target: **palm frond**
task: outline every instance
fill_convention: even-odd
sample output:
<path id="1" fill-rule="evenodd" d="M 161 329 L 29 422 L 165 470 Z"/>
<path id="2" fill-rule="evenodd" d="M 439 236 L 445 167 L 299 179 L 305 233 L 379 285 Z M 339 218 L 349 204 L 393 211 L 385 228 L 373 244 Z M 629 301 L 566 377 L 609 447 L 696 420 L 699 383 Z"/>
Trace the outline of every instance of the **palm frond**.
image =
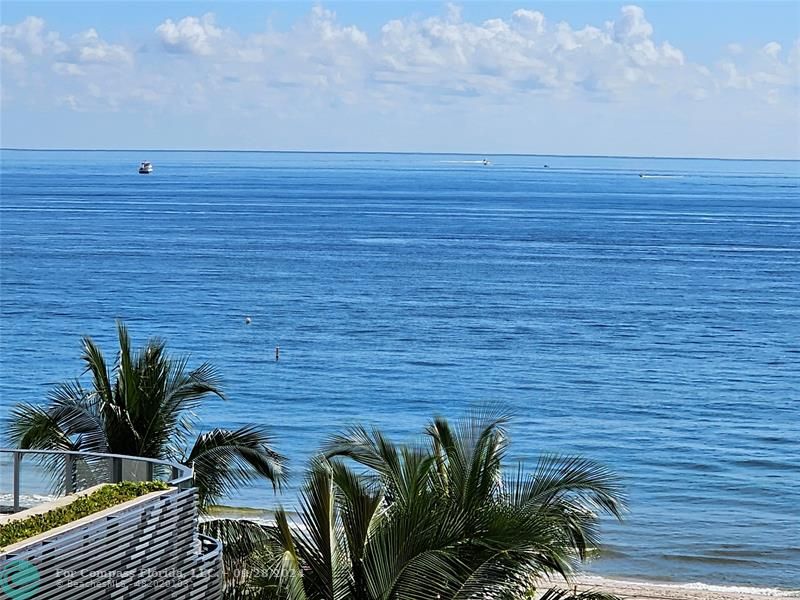
<path id="1" fill-rule="evenodd" d="M 367 585 L 363 562 L 366 548 L 372 535 L 382 522 L 381 516 L 382 490 L 374 488 L 366 478 L 355 473 L 346 466 L 338 462 L 332 461 L 330 467 L 333 481 L 336 487 L 337 501 L 340 508 L 340 516 L 350 562 L 352 566 L 352 590 L 356 597 L 366 597 Z"/>
<path id="2" fill-rule="evenodd" d="M 451 510 L 441 504 L 440 499 L 436 494 L 427 492 L 418 495 L 410 502 L 390 505 L 382 523 L 372 534 L 364 556 L 364 566 L 369 592 L 373 598 L 416 597 L 427 586 L 441 595 L 458 580 L 464 565 L 460 562 L 457 550 L 458 545 L 464 541 L 464 516 L 456 510 Z"/>
<path id="3" fill-rule="evenodd" d="M 288 475 L 285 457 L 272 449 L 273 438 L 262 426 L 248 425 L 235 430 L 214 429 L 199 436 L 184 462 L 194 466 L 194 482 L 198 488 L 201 508 L 209 505 L 215 501 L 239 488 L 260 478 L 268 479 L 277 490 L 286 480 Z"/>
<path id="4" fill-rule="evenodd" d="M 520 466 L 516 477 L 502 478 L 508 442 L 506 431 L 508 415 L 492 407 L 455 423 L 437 417 L 428 427 L 429 446 L 395 445 L 374 428 L 354 427 L 326 442 L 324 459 L 315 461 L 301 493 L 299 524 L 291 528 L 284 512 L 278 519 L 275 537 L 280 549 L 281 590 L 295 589 L 290 596 L 299 600 L 315 599 L 424 600 L 436 597 L 452 600 L 515 600 L 534 598 L 537 584 L 558 578 L 568 582 L 589 551 L 599 543 L 597 509 L 619 516 L 625 504 L 620 484 L 611 473 L 595 463 L 576 458 L 553 460 L 546 458 L 531 477 Z M 582 600 L 612 600 L 587 593 Z M 546 600 L 566 600 L 553 591 Z M 364 468 L 365 472 L 353 470 L 348 460 Z"/>
<path id="5" fill-rule="evenodd" d="M 501 465 L 507 446 L 507 440 L 505 427 L 511 417 L 498 406 L 490 405 L 474 412 L 452 425 L 447 419 L 436 417 L 426 429 L 426 433 L 431 439 L 432 453 L 436 458 L 438 484 L 449 494 L 457 493 L 459 502 L 465 505 L 474 502 L 481 503 L 492 494 L 501 481 Z"/>
<path id="6" fill-rule="evenodd" d="M 342 434 L 334 435 L 323 444 L 322 453 L 328 459 L 336 457 L 346 457 L 372 470 L 381 475 L 391 477 L 399 468 L 400 461 L 395 446 L 383 436 L 382 432 L 376 429 L 369 431 L 364 427 L 359 425 L 351 428 Z"/>
<path id="7" fill-rule="evenodd" d="M 40 406 L 29 404 L 20 404 L 13 408 L 7 422 L 6 430 L 7 436 L 13 445 L 25 449 L 105 452 L 107 448 L 105 436 L 92 405 L 92 396 L 80 395 L 80 388 L 75 384 L 64 384 L 52 392 L 50 406 Z M 51 492 L 60 494 L 65 488 L 65 476 L 71 479 L 73 488 L 82 489 L 105 479 L 108 463 L 104 459 L 84 457 L 78 461 L 73 461 L 71 473 L 65 473 L 66 459 L 62 456 L 56 455 L 34 454 L 32 458 L 51 479 Z"/>
<path id="8" fill-rule="evenodd" d="M 7 421 L 6 435 L 12 446 L 24 449 L 63 450 L 79 450 L 78 443 L 69 437 L 63 430 L 60 424 L 47 408 L 28 403 L 22 403 L 17 405 L 12 409 Z"/>
<path id="9" fill-rule="evenodd" d="M 219 518 L 202 521 L 199 526 L 200 533 L 211 537 L 221 542 L 223 549 L 223 562 L 227 585 L 242 584 L 246 581 L 248 574 L 247 564 L 253 556 L 271 543 L 272 537 L 266 527 L 262 524 L 247 520 Z"/>
<path id="10" fill-rule="evenodd" d="M 92 374 L 95 393 L 100 397 L 103 402 L 112 402 L 113 392 L 111 384 L 107 365 L 105 359 L 101 350 L 90 337 L 86 336 L 83 339 L 83 352 L 82 359 L 85 364 L 85 372 L 89 372 Z"/>
<path id="11" fill-rule="evenodd" d="M 620 478 L 603 465 L 594 461 L 580 457 L 551 455 L 544 455 L 540 459 L 535 471 L 529 477 L 524 477 L 521 467 L 518 471 L 516 479 L 506 479 L 506 485 L 510 501 L 517 505 L 528 504 L 547 506 L 572 499 L 583 505 L 587 510 L 598 509 L 621 519 L 625 509 L 625 494 Z"/>
<path id="12" fill-rule="evenodd" d="M 187 374 L 188 357 L 183 357 L 170 361 L 169 370 L 160 399 L 158 411 L 151 411 L 154 420 L 147 427 L 151 437 L 160 432 L 159 440 L 170 448 L 167 453 L 174 453 L 176 449 L 185 448 L 196 423 L 195 411 L 207 396 L 214 395 L 225 401 L 225 396 L 221 388 L 221 378 L 214 367 L 206 363 Z"/>
<path id="13" fill-rule="evenodd" d="M 139 389 L 139 375 L 134 367 L 138 361 L 131 347 L 131 341 L 127 328 L 122 322 L 118 322 L 118 340 L 119 344 L 118 357 L 115 369 L 117 373 L 117 391 L 112 400 L 126 412 L 137 405 Z"/>
<path id="14" fill-rule="evenodd" d="M 538 600 L 622 600 L 619 596 L 593 589 L 589 589 L 578 592 L 575 590 L 566 590 L 558 588 L 550 588 L 540 596 Z"/>
<path id="15" fill-rule="evenodd" d="M 336 536 L 338 513 L 335 498 L 336 492 L 331 471 L 326 461 L 313 461 L 300 495 L 300 520 L 303 527 L 295 532 L 295 542 L 303 559 L 304 568 L 312 575 L 304 578 L 306 590 L 311 596 L 331 600 L 335 598 L 337 561 L 339 554 L 337 546 L 340 541 Z"/>
<path id="16" fill-rule="evenodd" d="M 65 382 L 53 389 L 48 396 L 50 404 L 48 409 L 51 416 L 65 434 L 74 441 L 77 449 L 90 452 L 108 452 L 108 440 L 101 413 L 102 403 L 98 395 L 84 390 L 78 382 L 73 383 Z"/>
<path id="17" fill-rule="evenodd" d="M 288 600 L 308 600 L 304 583 L 304 571 L 300 551 L 295 543 L 291 525 L 284 509 L 280 507 L 275 514 L 276 525 L 272 530 L 273 539 L 278 551 L 278 559 L 271 565 L 272 572 L 276 573 L 274 580 L 277 586 L 277 591 L 285 595 Z"/>

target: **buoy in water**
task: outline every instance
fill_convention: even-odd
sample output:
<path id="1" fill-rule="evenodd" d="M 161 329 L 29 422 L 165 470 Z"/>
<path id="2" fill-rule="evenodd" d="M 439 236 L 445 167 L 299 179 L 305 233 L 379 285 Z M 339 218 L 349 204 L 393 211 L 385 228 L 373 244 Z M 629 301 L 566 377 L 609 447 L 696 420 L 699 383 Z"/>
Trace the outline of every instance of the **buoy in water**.
<path id="1" fill-rule="evenodd" d="M 252 321 L 251 317 L 247 316 L 245 318 L 245 324 L 249 325 L 253 322 Z"/>

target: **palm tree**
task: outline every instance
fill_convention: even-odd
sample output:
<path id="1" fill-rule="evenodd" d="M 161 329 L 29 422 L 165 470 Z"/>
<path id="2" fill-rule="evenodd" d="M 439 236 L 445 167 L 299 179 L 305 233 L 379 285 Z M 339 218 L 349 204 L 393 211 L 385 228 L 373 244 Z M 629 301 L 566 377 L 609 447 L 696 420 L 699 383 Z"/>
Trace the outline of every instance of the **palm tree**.
<path id="1" fill-rule="evenodd" d="M 173 359 L 167 354 L 164 341 L 153 337 L 141 350 L 133 351 L 127 328 L 118 321 L 119 353 L 111 371 L 100 349 L 90 337 L 84 337 L 82 360 L 92 380 L 92 387 L 85 388 L 79 379 L 60 384 L 51 391 L 46 406 L 23 402 L 12 410 L 7 427 L 7 436 L 13 445 L 26 449 L 67 450 L 108 453 L 179 461 L 194 468 L 194 484 L 197 488 L 202 512 L 235 490 L 260 478 L 268 480 L 278 489 L 287 478 L 286 459 L 273 449 L 273 438 L 263 426 L 247 425 L 234 430 L 215 429 L 202 433 L 189 445 L 196 421 L 194 411 L 208 396 L 224 397 L 216 370 L 207 362 L 188 372 L 186 358 Z M 223 518 L 203 527 L 231 538 L 246 538 L 247 526 Z M 224 554 L 227 561 L 236 560 L 236 544 L 231 544 Z"/>
<path id="2" fill-rule="evenodd" d="M 251 555 L 253 562 L 261 561 L 260 577 L 250 580 L 241 597 L 299 600 L 365 600 L 468 599 L 507 600 L 529 598 L 543 589 L 545 600 L 561 600 L 574 594 L 543 583 L 557 578 L 568 584 L 577 567 L 598 544 L 598 512 L 605 512 L 620 518 L 625 504 L 619 480 L 602 465 L 581 458 L 545 456 L 529 476 L 520 464 L 512 476 L 505 473 L 502 464 L 507 449 L 506 416 L 490 410 L 453 424 L 442 418 L 434 419 L 425 432 L 427 441 L 423 446 L 396 445 L 379 431 L 356 427 L 328 442 L 324 456 L 313 461 L 300 494 L 298 519 L 293 523 L 284 509 L 277 512 L 275 526 L 265 529 L 272 541 Z M 577 595 L 583 600 L 609 599 L 608 595 L 589 591 Z"/>
<path id="3" fill-rule="evenodd" d="M 210 394 L 225 399 L 216 370 L 208 362 L 187 373 L 187 358 L 174 359 L 167 355 L 164 341 L 153 337 L 140 351 L 133 351 L 127 328 L 118 321 L 119 350 L 112 374 L 100 349 L 89 336 L 83 338 L 83 362 L 92 379 L 92 387 L 84 388 L 80 380 L 59 384 L 50 394 L 46 406 L 27 403 L 19 404 L 12 410 L 6 435 L 15 446 L 28 449 L 91 451 L 178 461 L 194 467 L 194 484 L 198 487 L 201 507 L 205 508 L 237 488 L 258 478 L 265 478 L 278 487 L 286 478 L 285 458 L 272 449 L 272 438 L 263 426 L 247 425 L 235 430 L 213 429 L 198 436 L 190 448 L 188 441 L 196 423 L 194 411 Z"/>

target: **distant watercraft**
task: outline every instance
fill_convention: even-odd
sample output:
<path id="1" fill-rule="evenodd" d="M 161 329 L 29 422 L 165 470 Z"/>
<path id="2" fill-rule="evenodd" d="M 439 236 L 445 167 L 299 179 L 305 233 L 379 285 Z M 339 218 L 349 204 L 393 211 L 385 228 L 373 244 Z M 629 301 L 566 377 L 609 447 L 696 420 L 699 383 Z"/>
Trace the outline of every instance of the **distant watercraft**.
<path id="1" fill-rule="evenodd" d="M 487 166 L 491 164 L 487 159 L 483 159 L 482 164 L 485 166 Z"/>
<path id="2" fill-rule="evenodd" d="M 148 174 L 152 173 L 153 169 L 153 167 L 151 163 L 147 161 L 145 161 L 140 164 L 140 166 L 138 170 L 139 174 Z"/>
<path id="3" fill-rule="evenodd" d="M 657 179 L 662 179 L 681 178 L 684 176 L 680 175 L 652 175 L 641 173 L 639 175 L 640 178 Z"/>

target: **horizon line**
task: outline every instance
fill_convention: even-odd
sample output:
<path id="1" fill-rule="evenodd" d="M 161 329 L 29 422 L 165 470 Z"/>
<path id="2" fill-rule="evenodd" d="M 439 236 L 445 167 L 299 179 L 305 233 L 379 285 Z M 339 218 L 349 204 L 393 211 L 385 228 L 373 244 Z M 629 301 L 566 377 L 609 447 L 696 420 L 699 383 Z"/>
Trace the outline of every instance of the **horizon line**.
<path id="1" fill-rule="evenodd" d="M 225 153 L 258 153 L 281 154 L 376 154 L 399 155 L 439 155 L 472 156 L 555 157 L 588 158 L 652 159 L 662 159 L 736 161 L 795 162 L 800 161 L 800 155 L 796 158 L 770 158 L 734 157 L 655 155 L 573 154 L 557 154 L 500 152 L 490 153 L 465 152 L 417 151 L 374 151 L 364 150 L 358 151 L 306 150 L 243 149 L 196 149 L 174 148 L 169 149 L 139 148 L 36 148 L 8 147 L 0 146 L 0 151 L 43 152 L 165 152 L 208 153 L 212 152 Z"/>

